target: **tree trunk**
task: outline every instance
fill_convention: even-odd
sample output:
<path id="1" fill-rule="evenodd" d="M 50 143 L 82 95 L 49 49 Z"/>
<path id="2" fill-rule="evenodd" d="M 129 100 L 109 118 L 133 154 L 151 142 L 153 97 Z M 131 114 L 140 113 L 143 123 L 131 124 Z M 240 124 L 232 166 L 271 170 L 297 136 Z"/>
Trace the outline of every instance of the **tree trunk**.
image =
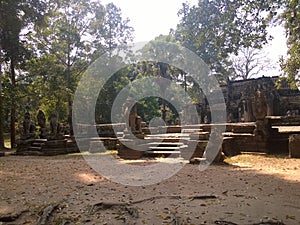
<path id="1" fill-rule="evenodd" d="M 2 75 L 1 64 L 0 67 L 0 150 L 5 148 L 4 141 L 3 124 L 3 106 L 2 89 Z"/>
<path id="2" fill-rule="evenodd" d="M 16 130 L 15 126 L 16 116 L 16 107 L 14 99 L 14 93 L 13 93 L 11 98 L 11 104 L 10 125 L 10 130 L 11 144 L 11 148 L 14 148 L 16 144 Z M 10 68 L 11 72 L 12 91 L 12 92 L 14 92 L 16 87 L 15 74 L 15 69 L 14 60 L 11 60 Z"/>
<path id="3" fill-rule="evenodd" d="M 162 99 L 162 120 L 165 121 L 166 124 L 166 104 L 164 99 Z"/>
<path id="4" fill-rule="evenodd" d="M 72 68 L 71 61 L 71 43 L 70 36 L 68 36 L 68 47 L 67 64 L 67 68 L 66 72 L 67 78 L 67 92 L 68 110 L 68 123 L 70 128 L 69 129 L 70 136 L 73 136 L 74 132 L 73 133 L 72 118 L 72 95 L 70 92 L 70 90 L 73 90 L 71 79 L 71 66 Z M 70 27 L 69 28 L 70 30 Z"/>
<path id="5" fill-rule="evenodd" d="M 69 110 L 68 114 L 69 113 L 68 117 L 68 121 L 70 128 L 70 130 L 69 131 L 71 136 L 75 135 L 74 134 L 72 123 L 72 101 L 70 93 L 68 96 L 68 112 Z"/>

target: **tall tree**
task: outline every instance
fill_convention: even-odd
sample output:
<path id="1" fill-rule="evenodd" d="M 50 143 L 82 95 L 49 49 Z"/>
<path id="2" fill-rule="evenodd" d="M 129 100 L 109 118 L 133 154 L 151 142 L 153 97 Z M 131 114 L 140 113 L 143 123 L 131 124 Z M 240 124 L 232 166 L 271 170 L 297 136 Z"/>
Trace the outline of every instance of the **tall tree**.
<path id="1" fill-rule="evenodd" d="M 300 4 L 299 0 L 285 0 L 285 9 L 282 15 L 279 15 L 284 23 L 286 31 L 287 41 L 288 53 L 287 51 L 288 56 L 286 60 L 282 58 L 281 61 L 281 66 L 284 74 L 287 78 L 293 88 L 296 88 L 300 86 L 300 29 Z"/>
<path id="2" fill-rule="evenodd" d="M 56 0 L 51 2 L 51 10 L 47 19 L 47 25 L 41 29 L 35 29 L 32 33 L 32 44 L 41 56 L 38 56 L 37 65 L 41 60 L 46 63 L 49 61 L 48 65 L 52 65 L 53 69 L 48 70 L 42 69 L 33 71 L 36 74 L 44 77 L 44 81 L 50 86 L 55 83 L 57 87 L 60 91 L 59 96 L 56 100 L 61 103 L 67 102 L 68 120 L 72 135 L 72 104 L 73 96 L 79 80 L 82 74 L 91 62 L 101 55 L 108 51 L 119 47 L 132 39 L 132 33 L 133 29 L 128 25 L 129 20 L 123 20 L 119 9 L 111 3 L 105 7 L 98 2 L 94 1 L 78 0 Z M 49 67 L 42 63 L 45 67 Z"/>
<path id="3" fill-rule="evenodd" d="M 1 63 L 0 64 L 0 150 L 4 149 L 5 148 L 4 141 L 3 123 L 3 105 L 2 88 L 2 76 L 3 76 L 2 72 Z"/>
<path id="4" fill-rule="evenodd" d="M 14 147 L 15 145 L 16 133 L 15 123 L 16 119 L 16 106 L 15 101 L 16 84 L 16 67 L 28 56 L 28 52 L 24 45 L 25 41 L 20 38 L 21 32 L 24 27 L 31 23 L 34 23 L 38 21 L 42 21 L 43 7 L 44 6 L 40 1 L 36 0 L 32 1 L 26 0 L 1 0 L 0 5 L 0 49 L 5 60 L 9 65 L 11 88 L 10 120 L 11 146 Z"/>
<path id="5" fill-rule="evenodd" d="M 225 0 L 199 0 L 198 5 L 191 7 L 185 3 L 179 13 L 181 20 L 175 32 L 175 38 L 186 47 L 190 49 L 200 56 L 210 67 L 212 71 L 215 75 L 221 74 L 223 76 L 229 75 L 231 64 L 228 56 L 233 53 L 238 55 L 238 50 L 242 47 L 260 48 L 268 42 L 269 37 L 266 30 L 270 17 L 279 6 L 279 0 L 256 1 L 248 0 L 237 1 Z"/>
<path id="6" fill-rule="evenodd" d="M 126 50 L 128 42 L 133 41 L 132 35 L 134 30 L 129 24 L 129 19 L 127 18 L 123 19 L 121 11 L 117 6 L 112 3 L 108 3 L 105 7 L 104 11 L 105 13 L 103 17 L 103 23 L 93 23 L 91 27 L 95 37 L 94 45 L 93 46 L 99 53 L 94 55 L 99 57 L 99 54 L 103 54 L 102 50 L 105 52 L 110 52 L 114 50 Z"/>
<path id="7" fill-rule="evenodd" d="M 262 75 L 263 75 L 263 72 L 268 70 L 272 68 L 270 61 L 265 54 L 261 51 L 257 49 L 251 48 L 242 48 L 237 56 L 233 56 L 231 59 L 233 63 L 234 75 L 230 78 L 233 79 L 244 79 L 242 80 L 248 79 L 255 76 Z"/>

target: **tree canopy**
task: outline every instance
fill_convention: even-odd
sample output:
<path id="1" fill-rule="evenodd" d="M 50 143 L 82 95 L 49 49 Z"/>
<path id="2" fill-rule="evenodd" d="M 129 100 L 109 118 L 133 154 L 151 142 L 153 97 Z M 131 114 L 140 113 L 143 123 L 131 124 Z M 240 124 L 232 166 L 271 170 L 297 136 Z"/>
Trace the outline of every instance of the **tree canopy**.
<path id="1" fill-rule="evenodd" d="M 198 5 L 191 7 L 185 3 L 179 13 L 181 20 L 174 33 L 175 39 L 196 53 L 210 66 L 212 71 L 216 74 L 221 74 L 225 76 L 230 74 L 231 64 L 229 58 L 230 54 L 237 54 L 241 48 L 260 48 L 272 38 L 268 34 L 266 29 L 274 13 L 279 6 L 277 1 L 255 1 L 245 0 L 241 1 L 221 0 L 199 0 Z"/>
<path id="2" fill-rule="evenodd" d="M 0 30 L 1 34 L 0 51 L 1 64 L 3 69 L 3 76 L 8 76 L 8 80 L 2 79 L 3 91 L 7 90 L 10 96 L 8 105 L 11 109 L 9 113 L 11 124 L 10 128 L 12 144 L 14 146 L 16 124 L 16 120 L 22 122 L 22 118 L 16 119 L 27 111 L 33 112 L 34 119 L 38 108 L 43 109 L 48 117 L 55 109 L 59 114 L 61 121 L 68 121 L 71 127 L 72 105 L 72 98 L 82 74 L 92 62 L 107 51 L 118 48 L 125 48 L 126 43 L 132 41 L 133 29 L 129 24 L 129 19 L 123 19 L 120 8 L 111 3 L 104 6 L 97 1 L 70 0 L 36 0 L 32 1 L 22 0 L 2 0 L 0 10 Z M 17 104 L 21 102 L 25 104 Z"/>
<path id="3" fill-rule="evenodd" d="M 286 30 L 287 42 L 288 51 L 287 54 L 287 59 L 281 58 L 281 65 L 283 73 L 293 88 L 299 87 L 300 71 L 300 4 L 299 0 L 286 0 L 284 7 L 284 12 L 280 16 L 281 21 L 283 22 Z"/>
<path id="4" fill-rule="evenodd" d="M 133 29 L 128 18 L 123 18 L 121 10 L 112 3 L 103 6 L 99 1 L 89 0 L 0 0 L 0 69 L 1 81 L 0 106 L 0 127 L 11 133 L 12 146 L 14 146 L 16 130 L 20 124 L 25 111 L 35 112 L 39 109 L 44 110 L 47 117 L 54 110 L 59 113 L 60 119 L 72 126 L 71 122 L 73 96 L 78 83 L 84 72 L 98 57 L 113 50 L 126 50 L 127 44 L 133 40 Z M 282 73 L 296 88 L 299 83 L 300 59 L 300 13 L 299 0 L 269 0 L 263 1 L 243 0 L 239 1 L 227 0 L 199 0 L 197 5 L 193 6 L 183 3 L 182 7 L 178 14 L 180 21 L 176 28 L 167 35 L 160 35 L 156 40 L 171 42 L 176 42 L 196 53 L 209 65 L 211 70 L 221 83 L 234 73 L 232 55 L 237 55 L 245 49 L 252 49 L 258 51 L 273 38 L 268 33 L 268 27 L 278 21 L 284 24 L 286 30 L 288 51 L 287 58 L 281 58 Z M 178 69 L 160 62 L 140 62 L 129 66 L 116 73 L 103 89 L 101 95 L 97 102 L 96 117 L 98 122 L 109 122 L 110 111 L 106 109 L 111 107 L 115 97 L 123 87 L 136 80 L 150 74 L 175 81 L 178 85 L 182 85 L 195 102 L 203 98 L 203 94 L 188 74 Z M 150 114 L 174 121 L 171 105 L 159 98 L 141 99 L 137 108 L 145 120 L 150 121 Z M 0 147 L 3 147 L 3 136 L 0 128 Z M 2 122 L 10 120 L 10 126 Z M 148 46 L 142 51 L 149 51 Z M 162 92 L 165 87 L 160 86 Z"/>

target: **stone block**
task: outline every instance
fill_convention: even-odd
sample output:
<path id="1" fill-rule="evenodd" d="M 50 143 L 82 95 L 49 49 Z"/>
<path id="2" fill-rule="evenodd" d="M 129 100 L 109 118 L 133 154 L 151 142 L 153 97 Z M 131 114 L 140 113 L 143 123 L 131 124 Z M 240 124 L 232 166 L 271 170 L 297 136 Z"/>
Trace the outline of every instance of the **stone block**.
<path id="1" fill-rule="evenodd" d="M 143 156 L 144 152 L 145 151 L 134 150 L 129 148 L 123 147 L 118 149 L 118 155 L 120 158 L 127 159 L 139 159 Z"/>
<path id="2" fill-rule="evenodd" d="M 295 135 L 290 135 L 289 140 L 289 156 L 292 158 L 300 158 L 300 134 L 293 134 Z"/>
<path id="3" fill-rule="evenodd" d="M 89 152 L 91 153 L 95 153 L 104 152 L 105 150 L 105 148 L 102 141 L 91 141 L 90 143 Z"/>
<path id="4" fill-rule="evenodd" d="M 139 159 L 143 156 L 145 151 L 142 151 L 129 148 L 131 147 L 126 146 L 126 142 L 128 142 L 132 145 L 136 145 L 134 141 L 130 140 L 125 140 L 125 139 L 123 140 L 118 145 L 118 155 L 120 158 L 127 159 Z"/>

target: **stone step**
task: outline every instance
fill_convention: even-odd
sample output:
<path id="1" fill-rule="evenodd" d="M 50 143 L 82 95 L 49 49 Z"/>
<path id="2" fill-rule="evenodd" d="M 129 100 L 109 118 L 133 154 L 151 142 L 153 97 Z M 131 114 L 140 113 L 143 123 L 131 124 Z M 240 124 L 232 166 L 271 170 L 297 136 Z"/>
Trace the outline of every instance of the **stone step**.
<path id="1" fill-rule="evenodd" d="M 36 143 L 44 143 L 48 141 L 47 139 L 34 139 L 33 142 Z"/>
<path id="2" fill-rule="evenodd" d="M 25 151 L 17 152 L 17 155 L 30 156 L 40 156 L 45 155 L 40 151 L 33 151 L 27 150 Z"/>
<path id="3" fill-rule="evenodd" d="M 208 132 L 194 132 L 196 133 L 192 133 L 190 137 L 192 140 L 208 140 L 210 136 L 210 133 Z"/>
<path id="4" fill-rule="evenodd" d="M 40 147 L 35 146 L 31 146 L 27 149 L 30 151 L 41 151 L 42 149 L 42 147 L 38 146 Z"/>
<path id="5" fill-rule="evenodd" d="M 67 154 L 72 153 L 79 152 L 78 149 L 72 148 L 54 148 L 56 149 L 51 148 L 49 149 L 43 149 L 42 151 L 43 155 L 50 156 L 56 155 Z"/>
<path id="6" fill-rule="evenodd" d="M 44 143 L 46 142 L 33 142 L 31 145 L 31 146 L 36 147 L 40 147 L 46 144 Z"/>
<path id="7" fill-rule="evenodd" d="M 183 146 L 185 144 L 182 142 L 151 142 L 145 145 L 152 146 L 163 146 L 170 147 L 175 146 L 175 147 L 179 146 Z"/>
<path id="8" fill-rule="evenodd" d="M 190 133 L 201 132 L 204 130 L 200 128 L 188 128 L 186 129 L 182 129 L 182 133 Z"/>
<path id="9" fill-rule="evenodd" d="M 179 151 L 159 151 L 151 150 L 153 151 L 148 151 L 144 153 L 146 154 L 181 154 L 181 152 Z"/>
<path id="10" fill-rule="evenodd" d="M 177 142 L 184 142 L 191 139 L 189 138 L 191 137 L 145 137 L 144 141 L 148 143 L 155 142 L 168 142 L 172 143 Z"/>
<path id="11" fill-rule="evenodd" d="M 144 141 L 145 140 L 152 140 L 154 142 L 155 140 L 159 141 L 164 140 L 164 142 L 179 142 L 181 140 L 190 140 L 190 138 L 188 137 L 182 137 L 184 138 L 176 137 L 145 137 Z"/>
<path id="12" fill-rule="evenodd" d="M 238 133 L 228 132 L 224 132 L 223 135 L 223 137 L 232 137 L 236 138 L 241 137 L 241 138 L 246 137 L 254 137 L 254 134 L 248 133 Z"/>
<path id="13" fill-rule="evenodd" d="M 173 151 L 182 149 L 179 147 L 169 147 L 163 146 L 159 147 L 155 146 L 156 147 L 152 146 L 154 147 L 149 147 L 150 151 L 153 150 L 160 151 L 158 150 L 164 151 L 162 150 L 166 150 Z"/>
<path id="14" fill-rule="evenodd" d="M 187 133 L 164 133 L 160 134 L 154 134 L 144 136 L 146 137 L 165 137 L 163 138 L 170 137 L 187 137 L 190 135 Z"/>
<path id="15" fill-rule="evenodd" d="M 182 129 L 201 129 L 201 126 L 203 126 L 203 124 L 190 124 L 188 125 L 182 125 Z"/>
<path id="16" fill-rule="evenodd" d="M 116 138 L 123 138 L 124 136 L 124 132 L 117 132 L 116 136 L 118 137 Z"/>

